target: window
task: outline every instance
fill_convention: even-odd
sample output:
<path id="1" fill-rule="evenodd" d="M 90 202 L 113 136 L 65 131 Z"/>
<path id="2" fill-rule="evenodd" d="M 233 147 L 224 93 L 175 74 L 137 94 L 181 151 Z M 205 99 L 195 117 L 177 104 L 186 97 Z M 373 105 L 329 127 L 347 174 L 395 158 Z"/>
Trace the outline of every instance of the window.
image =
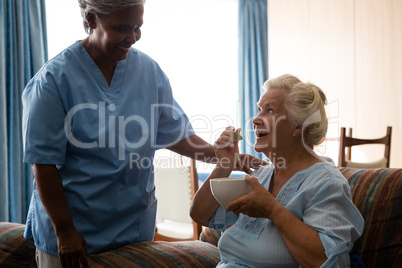
<path id="1" fill-rule="evenodd" d="M 48 50 L 48 55 L 49 59 L 54 57 L 77 40 L 84 39 L 87 35 L 84 30 L 78 2 L 79 1 L 63 0 L 56 1 L 52 0 L 46 0 L 46 12 L 47 28 Z"/>
<path id="2" fill-rule="evenodd" d="M 238 113 L 238 31 L 238 0 L 153 0 L 147 2 L 145 6 L 144 22 L 141 40 L 134 46 L 154 58 L 166 73 L 170 80 L 175 98 L 180 105 L 188 115 L 197 134 L 209 142 L 214 142 L 223 129 L 229 125 L 239 126 Z"/>

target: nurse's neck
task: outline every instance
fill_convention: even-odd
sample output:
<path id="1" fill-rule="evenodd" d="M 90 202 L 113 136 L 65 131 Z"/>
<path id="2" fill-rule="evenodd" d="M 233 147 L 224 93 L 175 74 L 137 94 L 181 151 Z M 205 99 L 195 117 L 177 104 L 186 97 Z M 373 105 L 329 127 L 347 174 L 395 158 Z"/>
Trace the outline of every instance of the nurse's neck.
<path id="1" fill-rule="evenodd" d="M 80 41 L 80 42 L 84 47 L 89 55 L 95 63 L 102 73 L 106 80 L 109 86 L 110 86 L 116 66 L 117 66 L 117 61 L 113 59 L 112 59 L 103 53 L 102 53 L 100 49 L 86 38 L 86 39 Z"/>

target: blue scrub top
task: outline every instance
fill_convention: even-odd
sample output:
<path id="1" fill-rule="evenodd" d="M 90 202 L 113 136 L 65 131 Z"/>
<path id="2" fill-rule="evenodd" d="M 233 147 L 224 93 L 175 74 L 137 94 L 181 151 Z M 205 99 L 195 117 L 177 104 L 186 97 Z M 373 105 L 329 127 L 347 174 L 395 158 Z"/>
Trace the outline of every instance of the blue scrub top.
<path id="1" fill-rule="evenodd" d="M 86 239 L 89 254 L 110 250 L 133 242 L 153 240 L 156 211 L 156 203 L 153 173 L 153 158 L 156 149 L 171 145 L 194 134 L 193 130 L 186 115 L 174 100 L 168 79 L 156 62 L 142 52 L 131 48 L 127 58 L 117 64 L 110 87 L 107 83 L 102 73 L 80 42 L 78 41 L 48 62 L 47 62 L 27 85 L 22 96 L 23 110 L 24 162 L 42 164 L 53 164 L 57 166 L 63 183 L 65 197 L 72 215 L 74 226 Z M 53 227 L 40 200 L 35 185 L 27 218 L 26 238 L 33 236 L 37 248 L 50 254 L 57 255 L 57 241 Z"/>

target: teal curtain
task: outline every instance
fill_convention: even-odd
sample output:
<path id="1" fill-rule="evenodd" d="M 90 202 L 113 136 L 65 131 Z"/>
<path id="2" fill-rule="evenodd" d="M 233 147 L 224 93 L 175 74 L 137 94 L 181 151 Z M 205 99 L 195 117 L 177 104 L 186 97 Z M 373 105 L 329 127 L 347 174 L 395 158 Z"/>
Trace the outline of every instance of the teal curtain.
<path id="1" fill-rule="evenodd" d="M 32 190 L 32 172 L 30 166 L 23 163 L 22 116 L 22 110 L 21 95 L 26 84 L 47 60 L 47 45 L 45 13 L 45 0 L 1 0 L 0 9 L 0 221 L 25 222 L 27 212 Z"/>
<path id="2" fill-rule="evenodd" d="M 252 120 L 257 113 L 257 108 L 256 104 L 262 93 L 262 85 L 268 78 L 268 51 L 267 8 L 267 0 L 239 0 L 239 95 L 241 106 L 240 120 L 243 131 L 244 139 L 241 150 L 242 152 L 254 155 L 261 158 L 263 156 L 255 152 L 253 148 L 255 141 L 255 135 L 253 129 Z"/>

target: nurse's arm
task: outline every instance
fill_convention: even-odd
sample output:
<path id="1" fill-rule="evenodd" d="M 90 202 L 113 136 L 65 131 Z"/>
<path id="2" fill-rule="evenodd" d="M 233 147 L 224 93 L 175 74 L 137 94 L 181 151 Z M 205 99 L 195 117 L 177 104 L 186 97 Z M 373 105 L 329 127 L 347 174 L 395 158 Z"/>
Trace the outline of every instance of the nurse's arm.
<path id="1" fill-rule="evenodd" d="M 35 178 L 37 191 L 44 207 L 54 228 L 58 242 L 59 257 L 63 267 L 79 267 L 79 261 L 84 267 L 88 267 L 86 256 L 87 252 L 85 239 L 78 232 L 74 227 L 73 222 L 64 194 L 62 182 L 57 168 L 53 165 L 33 164 L 33 173 Z"/>
<path id="2" fill-rule="evenodd" d="M 215 153 L 214 147 L 210 144 L 197 135 L 195 134 L 167 148 L 177 153 L 191 158 L 197 160 L 213 164 L 215 164 L 218 162 Z M 269 164 L 261 159 L 255 157 L 248 154 L 240 154 L 239 158 L 236 162 L 235 170 L 239 170 L 243 171 L 248 174 L 252 173 L 251 169 L 258 169 L 260 166 Z"/>
<path id="3" fill-rule="evenodd" d="M 198 160 L 209 163 L 216 163 L 217 159 L 216 160 L 215 154 L 214 147 L 210 144 L 197 135 L 195 134 L 182 140 L 175 144 L 166 148 L 170 150 L 193 159 Z"/>

